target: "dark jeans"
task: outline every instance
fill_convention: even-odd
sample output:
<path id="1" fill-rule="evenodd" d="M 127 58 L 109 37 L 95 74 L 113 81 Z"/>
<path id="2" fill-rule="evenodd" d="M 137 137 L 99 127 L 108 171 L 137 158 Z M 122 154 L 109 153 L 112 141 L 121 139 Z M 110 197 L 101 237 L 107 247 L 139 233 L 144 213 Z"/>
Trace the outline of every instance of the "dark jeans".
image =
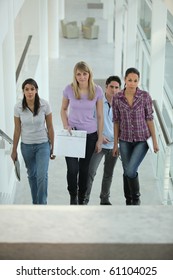
<path id="1" fill-rule="evenodd" d="M 67 166 L 67 182 L 68 186 L 67 188 L 70 194 L 73 195 L 77 195 L 78 190 L 79 191 L 79 195 L 84 198 L 87 187 L 87 182 L 89 165 L 91 157 L 95 149 L 95 146 L 98 138 L 97 133 L 96 131 L 95 133 L 87 134 L 86 147 L 86 151 L 85 158 L 79 158 L 65 157 L 66 162 Z"/>
<path id="2" fill-rule="evenodd" d="M 124 171 L 124 175 L 130 178 L 135 178 L 137 175 L 138 168 L 141 163 L 143 160 L 148 150 L 148 146 L 146 141 L 136 142 L 128 142 L 120 140 L 119 141 L 120 149 L 120 153 L 122 161 L 122 163 Z"/>

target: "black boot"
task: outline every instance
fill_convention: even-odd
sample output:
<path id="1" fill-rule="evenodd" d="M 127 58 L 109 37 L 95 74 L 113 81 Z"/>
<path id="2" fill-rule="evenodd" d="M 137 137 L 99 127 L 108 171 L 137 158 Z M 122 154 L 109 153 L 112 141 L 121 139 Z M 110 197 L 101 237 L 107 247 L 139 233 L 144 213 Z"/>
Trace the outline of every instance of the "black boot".
<path id="1" fill-rule="evenodd" d="M 132 197 L 128 183 L 127 177 L 123 174 L 123 182 L 124 196 L 126 199 L 126 205 L 132 205 Z"/>
<path id="2" fill-rule="evenodd" d="M 70 205 L 77 205 L 78 203 L 77 194 L 70 194 Z"/>
<path id="3" fill-rule="evenodd" d="M 137 176 L 135 178 L 131 178 L 127 177 L 128 183 L 132 197 L 132 205 L 140 205 L 140 200 L 139 196 L 140 198 L 139 186 L 138 173 Z"/>
<path id="4" fill-rule="evenodd" d="M 78 192 L 78 204 L 81 205 L 86 205 L 85 198 L 85 194 Z"/>

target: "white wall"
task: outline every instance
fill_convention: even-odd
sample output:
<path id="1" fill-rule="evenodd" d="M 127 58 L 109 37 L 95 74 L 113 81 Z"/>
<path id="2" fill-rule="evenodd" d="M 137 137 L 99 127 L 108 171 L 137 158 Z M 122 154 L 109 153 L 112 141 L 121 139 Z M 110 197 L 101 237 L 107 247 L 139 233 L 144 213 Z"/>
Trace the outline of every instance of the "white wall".
<path id="1" fill-rule="evenodd" d="M 12 1 L 8 0 L 6 1 L 4 0 L 0 2 L 0 9 L 1 13 L 0 20 L 0 31 L 1 35 L 0 42 L 0 61 L 1 59 L 0 68 L 0 96 L 1 100 L 0 107 L 0 120 L 1 118 L 0 128 L 11 137 L 13 132 L 13 106 L 16 98 L 15 77 L 15 59 L 14 50 L 15 46 L 14 41 L 14 17 Z M 0 202 L 7 203 L 11 200 L 14 186 L 15 187 L 13 164 L 9 156 L 10 152 L 10 145 L 5 141 L 5 147 L 0 150 L 0 162 L 1 166 L 0 187 Z M 14 182 L 11 187 L 12 180 Z M 13 180 L 10 178 L 13 177 Z"/>
<path id="2" fill-rule="evenodd" d="M 0 101 L 0 129 L 4 131 L 11 138 L 13 138 L 14 122 L 13 113 L 15 104 L 19 98 L 22 98 L 22 93 L 21 86 L 24 80 L 31 77 L 37 81 L 40 89 L 39 95 L 47 100 L 49 98 L 48 87 L 49 74 L 48 71 L 48 11 L 48 0 L 1 0 L 0 3 Z M 10 156 L 12 146 L 5 141 L 5 147 L 0 145 L 0 197 L 0 204 L 9 203 L 13 203 L 17 180 L 15 179 L 14 166 Z M 16 70 L 22 54 L 27 39 L 29 35 L 33 35 L 28 52 L 17 83 L 16 82 Z M 20 152 L 20 147 L 19 145 L 18 150 L 21 163 L 23 163 Z"/>

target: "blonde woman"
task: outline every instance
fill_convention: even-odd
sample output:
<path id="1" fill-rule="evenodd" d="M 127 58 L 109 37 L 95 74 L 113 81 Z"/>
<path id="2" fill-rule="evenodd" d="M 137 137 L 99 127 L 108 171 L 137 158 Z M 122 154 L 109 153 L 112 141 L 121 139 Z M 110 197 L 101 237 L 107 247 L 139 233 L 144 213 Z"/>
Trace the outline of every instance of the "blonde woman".
<path id="1" fill-rule="evenodd" d="M 65 87 L 63 94 L 62 104 L 61 111 L 61 115 L 63 126 L 66 129 L 70 132 L 71 129 L 83 130 L 87 131 L 86 152 L 85 158 L 79 158 L 65 157 L 66 162 L 67 166 L 67 188 L 69 192 L 70 196 L 70 204 L 78 204 L 83 205 L 87 186 L 86 186 L 88 174 L 89 165 L 91 157 L 94 151 L 99 152 L 101 151 L 102 140 L 103 122 L 103 91 L 100 86 L 96 85 L 93 80 L 93 76 L 92 71 L 89 66 L 85 62 L 81 61 L 76 64 L 74 68 L 73 78 L 73 82 Z"/>

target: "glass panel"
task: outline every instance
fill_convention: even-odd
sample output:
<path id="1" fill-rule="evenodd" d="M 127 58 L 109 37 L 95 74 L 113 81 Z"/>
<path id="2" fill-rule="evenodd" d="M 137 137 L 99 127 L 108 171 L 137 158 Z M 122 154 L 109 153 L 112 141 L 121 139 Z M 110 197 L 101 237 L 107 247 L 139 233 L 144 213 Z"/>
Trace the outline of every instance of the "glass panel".
<path id="1" fill-rule="evenodd" d="M 164 88 L 165 100 L 163 104 L 162 111 L 162 112 L 167 128 L 170 137 L 173 141 L 173 113 L 172 109 L 173 105 L 173 81 L 172 77 L 173 69 L 173 15 L 168 12 L 167 15 L 167 33 L 165 49 L 165 59 L 164 80 Z M 168 190 L 167 195 L 169 195 L 167 198 L 168 201 L 173 201 L 173 145 L 172 145 L 170 146 L 169 147 L 170 151 L 170 155 L 167 164 L 168 172 L 167 176 L 169 179 Z"/>
<path id="2" fill-rule="evenodd" d="M 172 30 L 173 32 L 173 16 L 168 10 L 167 17 L 167 24 L 171 31 Z"/>
<path id="3" fill-rule="evenodd" d="M 156 154 L 158 155 L 154 155 L 152 159 L 155 173 L 158 179 L 158 188 L 161 198 L 162 202 L 164 205 L 173 204 L 173 185 L 171 181 L 171 177 L 173 174 L 173 146 L 171 152 L 171 146 L 166 146 L 163 137 L 160 133 L 159 130 L 160 130 L 157 118 L 156 116 L 155 121 L 156 131 L 156 135 L 159 147 L 159 153 Z"/>
<path id="4" fill-rule="evenodd" d="M 145 0 L 141 0 L 139 3 L 138 7 L 139 23 L 145 34 L 146 38 L 150 40 L 151 38 L 151 23 L 152 15 L 151 10 L 147 4 Z"/>
<path id="5" fill-rule="evenodd" d="M 173 42 L 172 42 L 167 38 L 166 42 L 165 55 L 165 81 L 167 84 L 168 91 L 167 89 L 168 98 L 172 106 L 173 106 L 173 81 L 172 77 L 173 69 Z"/>
<path id="6" fill-rule="evenodd" d="M 173 144 L 171 147 L 171 153 L 170 160 L 171 158 L 170 167 L 170 176 L 172 179 L 171 178 L 172 184 L 173 187 Z"/>
<path id="7" fill-rule="evenodd" d="M 142 58 L 142 60 L 140 72 L 141 72 L 141 77 L 140 82 L 141 80 L 141 85 L 142 89 L 149 91 L 149 82 L 150 68 L 144 52 L 142 52 L 141 60 Z"/>
<path id="8" fill-rule="evenodd" d="M 167 96 L 171 106 L 173 106 L 173 81 L 172 77 L 173 69 L 173 15 L 168 12 L 167 13 L 167 33 L 165 51 L 165 66 L 164 75 L 165 85 L 164 85 L 166 93 Z"/>
<path id="9" fill-rule="evenodd" d="M 162 112 L 166 125 L 170 138 L 173 140 L 173 124 L 172 120 L 171 120 L 167 110 L 164 104 L 163 103 Z"/>

